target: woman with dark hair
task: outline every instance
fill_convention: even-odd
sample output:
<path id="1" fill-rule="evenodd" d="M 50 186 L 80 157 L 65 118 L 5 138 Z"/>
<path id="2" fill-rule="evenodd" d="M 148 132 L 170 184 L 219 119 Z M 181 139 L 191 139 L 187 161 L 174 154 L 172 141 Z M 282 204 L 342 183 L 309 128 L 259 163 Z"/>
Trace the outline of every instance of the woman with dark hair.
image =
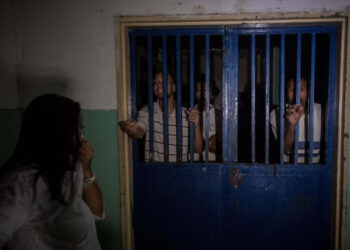
<path id="1" fill-rule="evenodd" d="M 100 248 L 95 229 L 94 215 L 98 217 L 104 217 L 102 195 L 91 169 L 91 163 L 94 153 L 91 144 L 81 137 L 81 123 L 80 104 L 67 98 L 53 94 L 47 94 L 34 99 L 26 110 L 23 119 L 18 143 L 12 156 L 0 169 L 0 248 L 21 250 L 32 249 L 88 249 L 95 250 Z"/>

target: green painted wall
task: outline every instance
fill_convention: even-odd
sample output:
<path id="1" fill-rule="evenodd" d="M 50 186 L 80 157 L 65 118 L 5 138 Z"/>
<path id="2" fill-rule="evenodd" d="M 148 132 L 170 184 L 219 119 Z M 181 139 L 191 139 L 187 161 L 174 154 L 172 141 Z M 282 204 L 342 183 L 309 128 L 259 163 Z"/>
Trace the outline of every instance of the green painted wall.
<path id="1" fill-rule="evenodd" d="M 0 165 L 2 165 L 9 157 L 12 153 L 16 145 L 18 138 L 20 129 L 21 113 L 18 109 L 11 109 L 9 110 L 0 110 Z"/>
<path id="2" fill-rule="evenodd" d="M 82 110 L 83 126 L 84 126 L 83 133 L 84 137 L 91 142 L 95 151 L 95 155 L 93 161 L 93 169 L 100 187 L 103 193 L 106 217 L 105 220 L 99 221 L 97 223 L 98 236 L 103 250 L 116 250 L 121 249 L 121 230 L 120 207 L 119 171 L 118 165 L 117 130 L 117 114 L 115 110 L 110 111 L 92 110 Z"/>
<path id="3" fill-rule="evenodd" d="M 118 152 L 117 143 L 117 122 L 115 110 L 108 111 L 96 110 L 83 110 L 82 113 L 84 129 L 84 137 L 92 143 L 95 151 L 95 155 L 93 161 L 93 169 L 100 187 L 103 193 L 106 217 L 105 219 L 97 222 L 97 230 L 101 245 L 103 250 L 117 250 L 121 249 L 120 197 L 119 184 Z M 20 128 L 21 114 L 20 110 L 0 110 L 0 165 L 6 161 L 11 154 L 17 142 Z"/>

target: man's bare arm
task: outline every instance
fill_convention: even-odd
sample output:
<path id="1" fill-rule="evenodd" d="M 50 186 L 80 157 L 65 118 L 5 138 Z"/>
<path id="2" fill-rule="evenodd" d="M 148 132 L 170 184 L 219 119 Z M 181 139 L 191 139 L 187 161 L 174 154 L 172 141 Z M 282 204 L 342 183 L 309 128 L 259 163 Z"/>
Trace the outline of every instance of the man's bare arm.
<path id="1" fill-rule="evenodd" d="M 287 122 L 287 127 L 288 125 L 284 138 L 284 152 L 286 153 L 290 151 L 294 143 L 295 139 L 295 129 L 300 118 L 304 112 L 304 108 L 301 106 L 293 105 L 287 110 L 286 114 Z"/>
<path id="2" fill-rule="evenodd" d="M 136 139 L 142 139 L 144 135 L 144 129 L 138 125 L 136 121 L 131 119 L 127 119 L 129 120 L 119 122 L 119 124 L 122 130 L 123 131 L 133 138 Z"/>
<path id="3" fill-rule="evenodd" d="M 199 112 L 196 105 L 196 107 L 188 112 L 188 120 L 189 122 L 193 122 L 195 127 L 194 130 L 194 151 L 197 153 L 201 153 L 203 150 L 203 136 L 201 131 L 199 122 L 200 122 Z"/>

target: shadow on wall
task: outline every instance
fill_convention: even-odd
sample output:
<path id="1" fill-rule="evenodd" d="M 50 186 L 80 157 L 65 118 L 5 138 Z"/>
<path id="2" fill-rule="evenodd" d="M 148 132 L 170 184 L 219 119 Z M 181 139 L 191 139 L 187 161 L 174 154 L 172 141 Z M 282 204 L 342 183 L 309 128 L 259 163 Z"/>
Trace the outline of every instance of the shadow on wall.
<path id="1" fill-rule="evenodd" d="M 114 224 L 105 220 L 106 221 L 99 221 L 96 223 L 98 236 L 100 244 L 101 244 L 101 248 L 106 250 L 111 249 L 120 250 L 121 248 L 121 232 L 119 227 L 118 227 Z M 120 243 L 117 246 L 116 243 Z M 113 245 L 110 243 L 114 243 Z"/>
<path id="2" fill-rule="evenodd" d="M 71 80 L 61 74 L 57 69 L 55 70 L 21 67 L 16 76 L 16 69 L 9 64 L 0 63 L 0 75 L 2 80 L 0 86 L 1 99 L 0 103 L 2 108 L 0 111 L 0 165 L 4 163 L 11 155 L 17 143 L 23 112 L 22 112 L 33 99 L 38 96 L 47 93 L 56 93 L 62 95 L 67 95 L 69 90 L 68 87 L 72 84 Z"/>
<path id="3" fill-rule="evenodd" d="M 9 63 L 11 62 L 3 63 L 5 62 L 0 62 L 0 80 L 1 78 L 0 85 L 0 108 L 3 109 L 14 109 L 18 107 L 18 92 L 16 84 L 16 72 L 15 63 Z"/>
<path id="4" fill-rule="evenodd" d="M 19 71 L 17 81 L 18 88 L 18 92 L 19 108 L 23 109 L 35 98 L 43 94 L 49 93 L 53 93 L 69 97 L 69 86 L 73 84 L 72 80 L 71 80 L 62 74 L 57 70 L 47 69 L 37 69 L 21 68 Z"/>

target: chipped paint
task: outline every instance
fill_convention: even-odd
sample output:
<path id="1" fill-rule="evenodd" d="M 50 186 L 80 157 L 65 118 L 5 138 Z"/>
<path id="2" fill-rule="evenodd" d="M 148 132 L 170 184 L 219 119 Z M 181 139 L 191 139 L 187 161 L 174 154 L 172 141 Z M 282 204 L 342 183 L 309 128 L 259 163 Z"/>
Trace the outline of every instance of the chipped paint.
<path id="1" fill-rule="evenodd" d="M 230 180 L 232 185 L 236 188 L 238 188 L 238 184 L 242 181 L 243 178 L 240 172 L 240 169 L 232 169 L 231 172 L 231 176 Z"/>
<path id="2" fill-rule="evenodd" d="M 197 5 L 193 6 L 192 10 L 192 14 L 200 15 L 207 14 L 206 11 L 205 5 Z"/>

